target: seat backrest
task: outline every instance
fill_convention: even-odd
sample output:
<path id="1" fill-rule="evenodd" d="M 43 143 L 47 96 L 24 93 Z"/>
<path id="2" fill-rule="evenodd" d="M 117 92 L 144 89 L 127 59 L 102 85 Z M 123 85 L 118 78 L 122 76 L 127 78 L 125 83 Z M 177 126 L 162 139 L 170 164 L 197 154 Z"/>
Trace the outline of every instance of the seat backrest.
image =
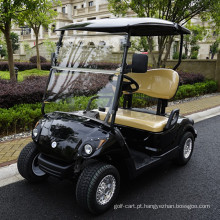
<path id="1" fill-rule="evenodd" d="M 178 88 L 179 82 L 179 76 L 177 72 L 171 69 L 154 69 L 152 70 L 148 70 L 147 72 L 143 73 L 128 73 L 127 75 L 135 80 L 139 85 L 139 90 L 135 92 L 140 93 L 156 98 L 157 98 L 169 100 L 170 99 L 175 95 Z"/>

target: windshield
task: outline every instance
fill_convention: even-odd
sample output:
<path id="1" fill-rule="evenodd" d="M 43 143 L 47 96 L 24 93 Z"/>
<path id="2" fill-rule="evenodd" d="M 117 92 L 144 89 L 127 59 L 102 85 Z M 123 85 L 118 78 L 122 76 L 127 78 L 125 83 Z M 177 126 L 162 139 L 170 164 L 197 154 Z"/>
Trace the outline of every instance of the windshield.
<path id="1" fill-rule="evenodd" d="M 116 85 L 123 53 L 121 46 L 124 36 L 112 35 L 97 35 L 95 36 L 80 36 L 69 39 L 64 39 L 61 47 L 57 56 L 57 65 L 52 67 L 51 75 L 45 96 L 44 101 L 46 103 L 45 108 L 46 113 L 55 111 L 72 112 L 83 110 L 81 114 L 99 119 L 104 121 L 107 112 L 111 112 L 111 108 L 114 98 Z"/>

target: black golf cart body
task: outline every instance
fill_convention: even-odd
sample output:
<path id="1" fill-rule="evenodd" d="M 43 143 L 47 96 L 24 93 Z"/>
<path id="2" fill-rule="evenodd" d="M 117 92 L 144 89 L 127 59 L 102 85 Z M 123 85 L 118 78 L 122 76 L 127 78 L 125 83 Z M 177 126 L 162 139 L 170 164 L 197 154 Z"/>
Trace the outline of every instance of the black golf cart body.
<path id="1" fill-rule="evenodd" d="M 179 77 L 176 71 L 171 69 L 163 69 L 147 70 L 147 55 L 143 54 L 133 54 L 132 65 L 128 66 L 126 62 L 129 47 L 131 46 L 130 39 L 131 36 L 156 36 L 181 35 L 180 55 L 179 62 L 174 68 L 175 69 L 180 65 L 182 49 L 183 35 L 191 33 L 188 30 L 172 22 L 157 19 L 145 18 L 121 18 L 119 19 L 107 19 L 97 20 L 75 23 L 59 29 L 61 36 L 57 46 L 57 50 L 53 57 L 53 64 L 43 102 L 42 111 L 44 116 L 38 123 L 33 131 L 32 137 L 39 153 L 37 155 L 37 164 L 44 173 L 61 178 L 69 178 L 78 177 L 86 167 L 90 166 L 90 163 L 101 162 L 105 164 L 111 164 L 120 171 L 126 171 L 128 175 L 132 178 L 154 165 L 166 159 L 179 157 L 183 136 L 190 133 L 193 142 L 197 135 L 193 126 L 194 122 L 187 118 L 179 116 L 179 110 L 175 109 L 170 113 L 166 113 L 167 102 L 175 96 L 179 83 Z M 74 65 L 60 67 L 58 56 L 63 45 L 63 39 L 65 35 L 65 31 L 72 31 L 74 30 L 81 31 L 109 33 L 116 34 L 123 33 L 125 37 L 122 63 L 120 69 L 108 71 L 102 70 L 109 75 L 109 81 L 108 88 L 111 87 L 114 92 L 114 97 L 110 99 L 108 105 L 90 110 L 90 106 L 93 100 L 100 98 L 95 95 L 90 100 L 86 109 L 78 111 L 69 112 L 57 111 L 45 114 L 45 105 L 53 99 L 49 100 L 48 90 L 54 91 L 54 86 L 50 83 L 52 76 L 56 82 L 56 76 L 60 77 L 62 71 L 70 72 L 72 66 L 72 75 L 75 71 L 84 72 L 88 71 L 89 67 L 85 68 L 80 68 L 80 64 L 74 70 Z M 132 106 L 132 95 L 136 92 L 158 99 L 156 112 L 141 108 L 136 108 Z M 189 162 L 188 159 L 181 163 Z M 123 104 L 119 104 L 121 98 Z M 96 73 L 101 71 L 96 69 Z"/>

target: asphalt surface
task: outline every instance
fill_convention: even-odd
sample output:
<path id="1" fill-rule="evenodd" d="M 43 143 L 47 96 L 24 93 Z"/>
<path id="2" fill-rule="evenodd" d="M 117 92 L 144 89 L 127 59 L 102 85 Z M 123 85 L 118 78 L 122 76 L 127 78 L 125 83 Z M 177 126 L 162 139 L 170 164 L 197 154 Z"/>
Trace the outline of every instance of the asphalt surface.
<path id="1" fill-rule="evenodd" d="M 0 220 L 11 219 L 80 219 L 157 219 L 168 220 L 197 219 L 220 219 L 220 136 L 220 115 L 212 118 L 199 122 L 195 126 L 198 132 L 198 137 L 195 144 L 195 148 L 190 162 L 185 167 L 179 167 L 170 162 L 164 164 L 145 173 L 133 181 L 122 183 L 120 194 L 118 200 L 115 205 L 118 209 L 113 207 L 105 213 L 99 216 L 95 216 L 85 212 L 77 205 L 75 198 L 75 184 L 68 181 L 60 181 L 54 178 L 50 178 L 44 183 L 32 185 L 23 180 L 0 188 Z M 210 208 L 194 208 L 196 205 L 208 205 Z"/>

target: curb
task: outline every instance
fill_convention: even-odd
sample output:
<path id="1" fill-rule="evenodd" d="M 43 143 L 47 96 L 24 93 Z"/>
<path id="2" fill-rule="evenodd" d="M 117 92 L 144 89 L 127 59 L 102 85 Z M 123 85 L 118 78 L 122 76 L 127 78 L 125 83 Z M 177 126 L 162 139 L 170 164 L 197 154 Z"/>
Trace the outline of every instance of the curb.
<path id="1" fill-rule="evenodd" d="M 0 168 L 0 177 L 1 175 L 0 183 L 0 187 L 13 183 L 24 179 L 19 175 L 17 168 L 17 163 L 13 163 L 15 164 L 11 164 L 11 165 Z"/>
<path id="2" fill-rule="evenodd" d="M 213 108 L 211 108 L 211 109 L 196 113 L 185 116 L 186 117 L 193 119 L 195 123 L 199 122 L 206 119 L 219 115 L 220 115 L 220 106 L 217 107 Z"/>
<path id="3" fill-rule="evenodd" d="M 13 160 L 5 162 L 4 162 L 0 164 L 0 168 L 3 167 L 13 164 L 17 162 L 17 159 Z"/>

